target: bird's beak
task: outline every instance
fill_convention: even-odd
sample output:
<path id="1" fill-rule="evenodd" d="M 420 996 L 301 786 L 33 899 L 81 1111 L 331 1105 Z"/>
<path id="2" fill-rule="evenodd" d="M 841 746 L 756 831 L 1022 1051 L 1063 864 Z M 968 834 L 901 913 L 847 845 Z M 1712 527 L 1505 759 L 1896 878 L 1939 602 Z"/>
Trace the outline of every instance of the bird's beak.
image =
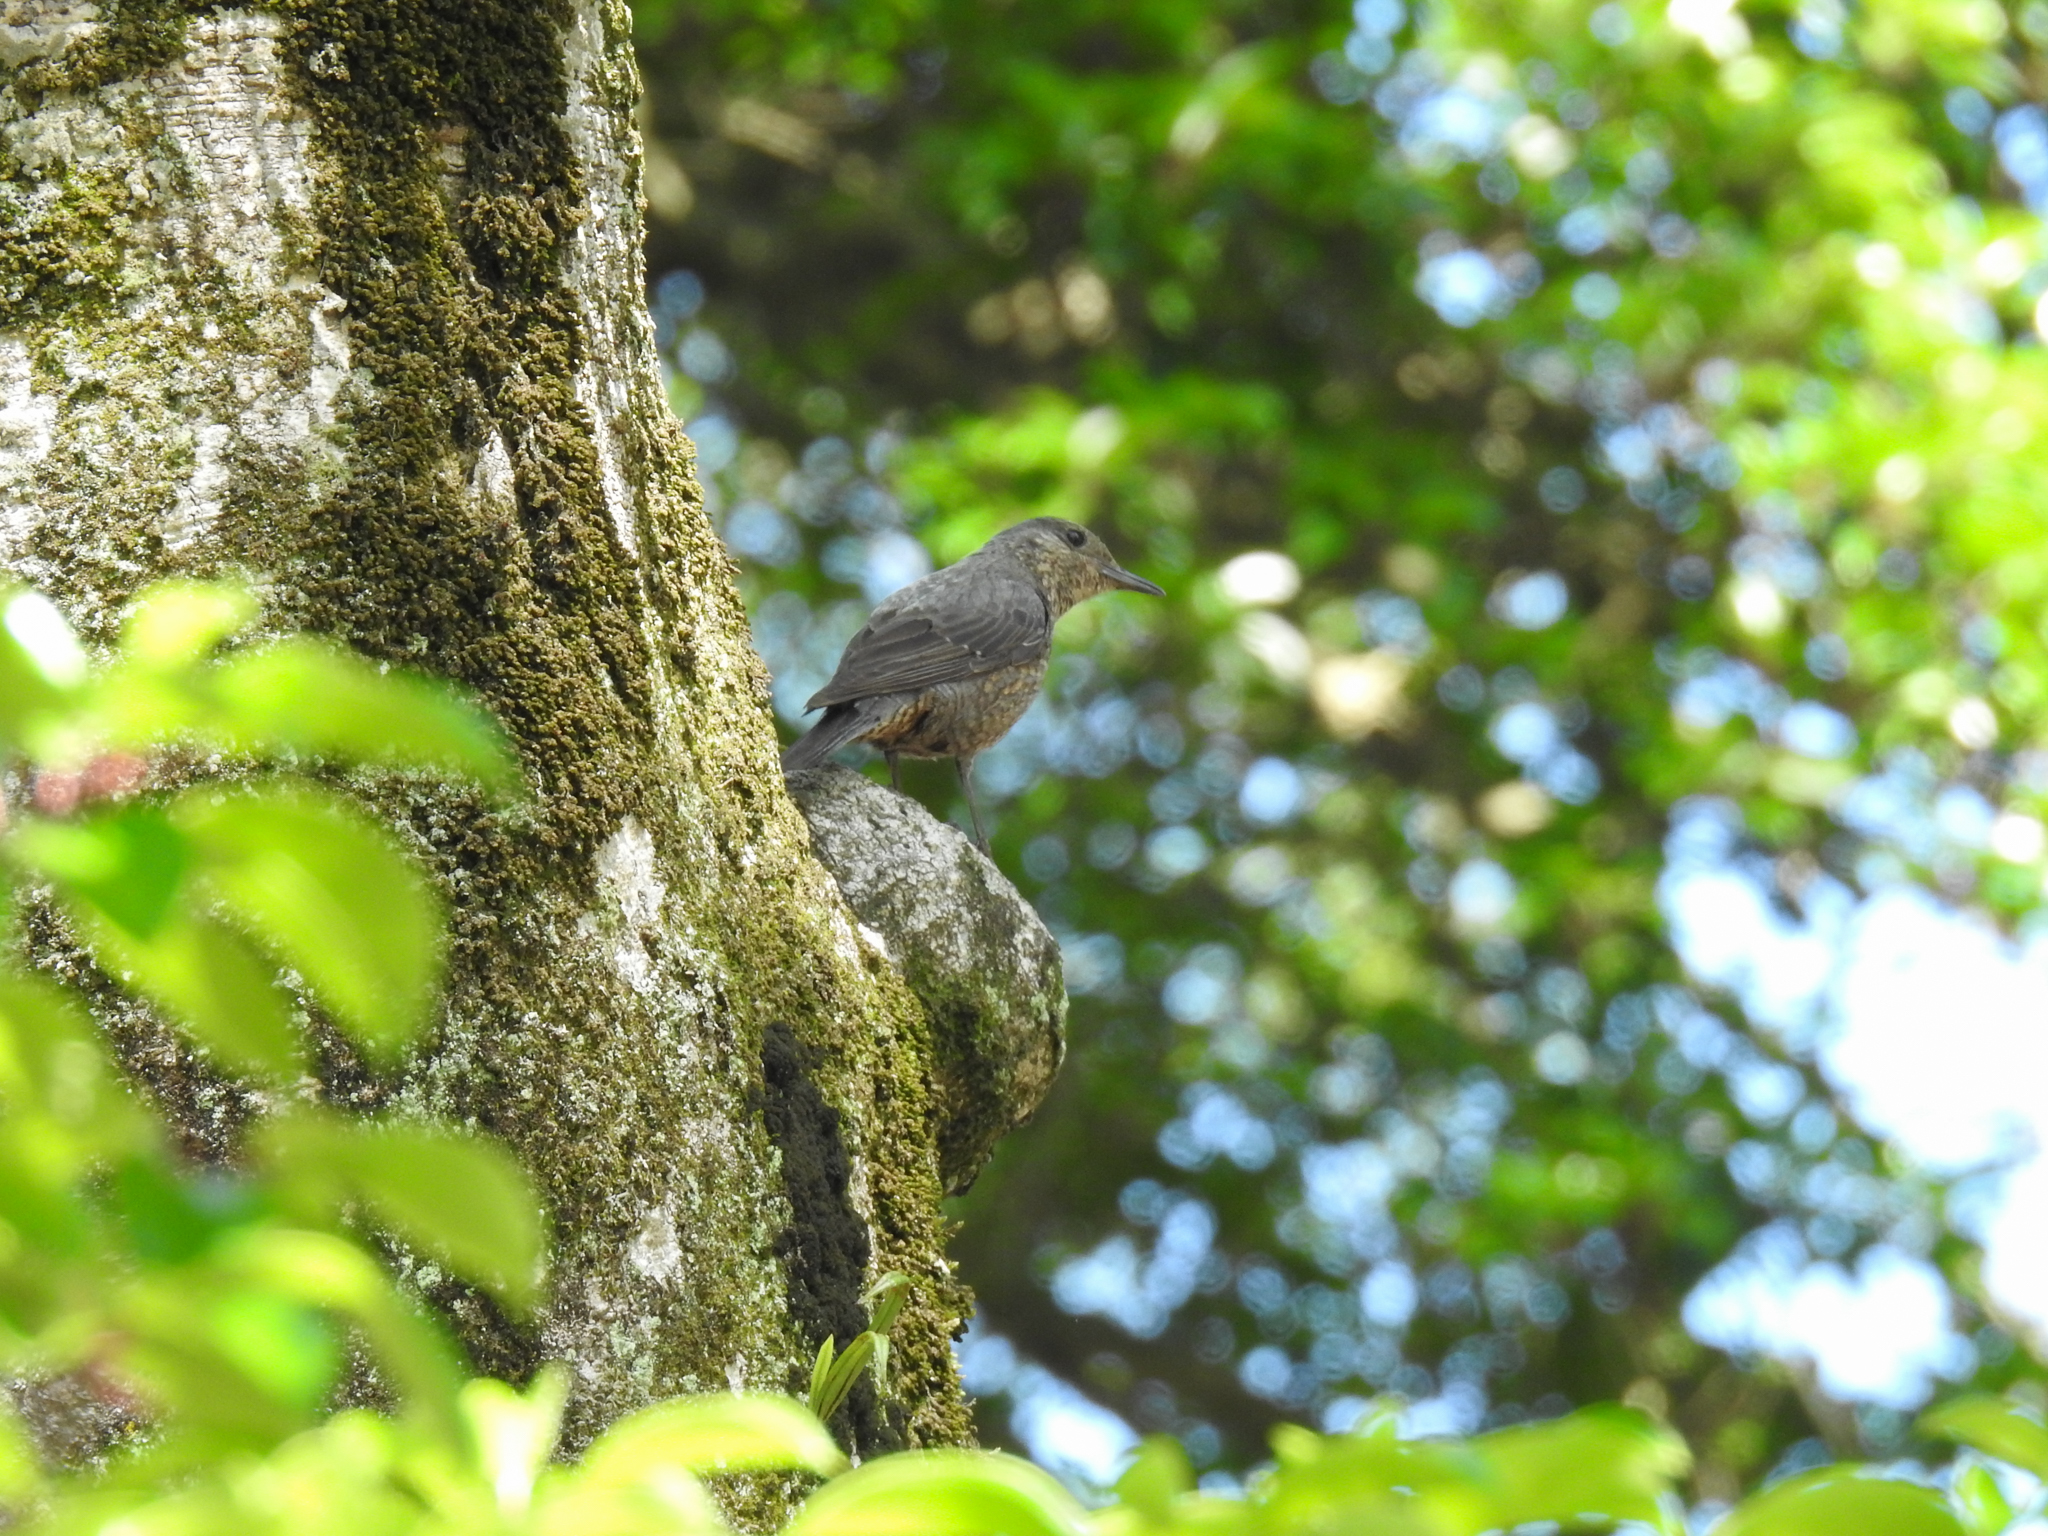
<path id="1" fill-rule="evenodd" d="M 1103 575 L 1114 587 L 1161 597 L 1167 595 L 1161 587 L 1114 564 L 1101 566 Z"/>

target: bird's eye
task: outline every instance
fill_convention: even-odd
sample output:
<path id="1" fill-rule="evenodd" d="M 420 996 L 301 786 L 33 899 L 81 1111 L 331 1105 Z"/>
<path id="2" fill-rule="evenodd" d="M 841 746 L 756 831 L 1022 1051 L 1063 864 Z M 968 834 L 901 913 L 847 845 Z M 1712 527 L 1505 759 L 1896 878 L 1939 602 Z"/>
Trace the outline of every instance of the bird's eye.
<path id="1" fill-rule="evenodd" d="M 1078 549 L 1084 545 L 1086 538 L 1085 532 L 1077 527 L 1071 527 L 1064 531 L 1064 539 L 1072 547 Z"/>

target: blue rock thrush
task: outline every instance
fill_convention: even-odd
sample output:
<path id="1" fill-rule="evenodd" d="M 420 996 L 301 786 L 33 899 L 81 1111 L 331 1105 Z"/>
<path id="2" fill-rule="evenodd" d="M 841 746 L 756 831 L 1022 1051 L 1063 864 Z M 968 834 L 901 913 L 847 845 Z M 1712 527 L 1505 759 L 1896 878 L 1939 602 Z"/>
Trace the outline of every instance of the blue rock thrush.
<path id="1" fill-rule="evenodd" d="M 864 740 L 883 752 L 898 790 L 900 757 L 953 757 L 981 848 L 988 849 L 971 784 L 972 760 L 1014 726 L 1036 696 L 1046 671 L 1054 623 L 1070 609 L 1088 598 L 1117 589 L 1164 595 L 1160 587 L 1122 568 L 1095 534 L 1063 518 L 1039 517 L 1011 527 L 956 564 L 921 578 L 884 600 L 848 644 L 831 681 L 805 705 L 826 712 L 782 757 L 785 773 L 815 766 L 843 744 Z"/>

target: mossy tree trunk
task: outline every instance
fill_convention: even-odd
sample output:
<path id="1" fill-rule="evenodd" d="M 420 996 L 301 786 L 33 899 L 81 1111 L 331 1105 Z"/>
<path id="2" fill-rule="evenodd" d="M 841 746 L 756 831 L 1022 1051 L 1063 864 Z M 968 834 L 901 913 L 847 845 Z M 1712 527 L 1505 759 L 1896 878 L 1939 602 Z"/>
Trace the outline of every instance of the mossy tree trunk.
<path id="1" fill-rule="evenodd" d="M 559 1256 L 540 1317 L 508 1320 L 418 1265 L 414 1279 L 450 1311 L 482 1369 L 517 1377 L 548 1358 L 572 1363 L 574 1439 L 643 1401 L 684 1390 L 790 1387 L 824 1335 L 862 1327 L 861 1288 L 885 1268 L 915 1277 L 883 1398 L 863 1388 L 846 1428 L 860 1448 L 963 1440 L 969 1432 L 946 1341 L 965 1302 L 942 1257 L 926 1016 L 818 866 L 779 777 L 765 688 L 725 555 L 702 514 L 686 442 L 665 410 L 642 300 L 634 73 L 620 0 L 301 0 L 266 11 L 157 0 L 28 0 L 0 14 L 0 566 L 52 594 L 86 632 L 104 638 L 126 598 L 163 575 L 247 573 L 263 581 L 276 625 L 335 633 L 370 654 L 442 672 L 482 695 L 518 740 L 535 800 L 508 816 L 448 792 L 382 784 L 375 792 L 443 876 L 455 922 L 446 1017 L 429 1052 L 401 1081 L 379 1081 L 328 1040 L 322 1091 L 339 1101 L 455 1115 L 510 1139 L 550 1200 Z M 117 1030 L 139 1072 L 202 1155 L 229 1155 L 251 1104 L 150 1024 L 130 1018 Z"/>

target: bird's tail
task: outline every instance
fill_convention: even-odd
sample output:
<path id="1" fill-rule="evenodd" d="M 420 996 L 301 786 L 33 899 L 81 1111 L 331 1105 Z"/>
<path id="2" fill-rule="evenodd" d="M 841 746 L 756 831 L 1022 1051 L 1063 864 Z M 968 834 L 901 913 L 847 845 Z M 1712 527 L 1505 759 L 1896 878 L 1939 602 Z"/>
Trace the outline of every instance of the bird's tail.
<path id="1" fill-rule="evenodd" d="M 816 724 L 783 754 L 781 762 L 785 774 L 817 766 L 838 748 L 854 740 L 873 724 L 856 704 L 831 705 Z"/>

